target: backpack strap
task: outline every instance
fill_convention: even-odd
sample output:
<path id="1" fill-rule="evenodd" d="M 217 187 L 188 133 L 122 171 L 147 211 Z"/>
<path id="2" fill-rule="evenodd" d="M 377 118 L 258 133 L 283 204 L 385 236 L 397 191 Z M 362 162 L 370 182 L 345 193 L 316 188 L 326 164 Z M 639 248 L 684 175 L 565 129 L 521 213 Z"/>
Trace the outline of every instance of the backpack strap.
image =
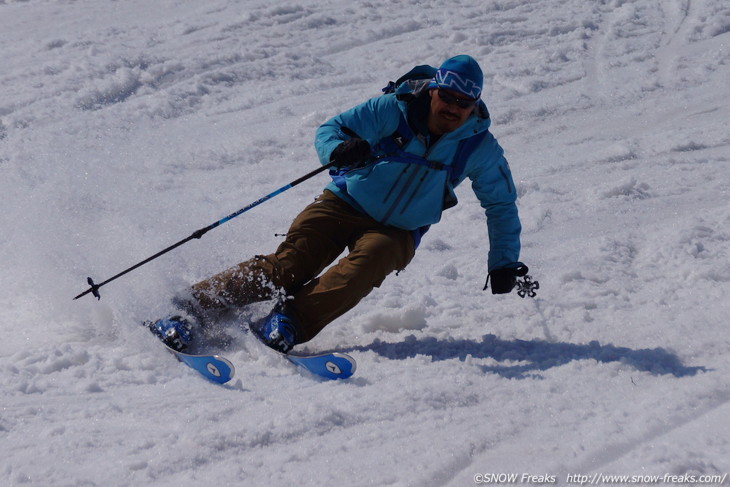
<path id="1" fill-rule="evenodd" d="M 401 114 L 398 127 L 392 134 L 381 139 L 375 146 L 375 148 L 383 151 L 387 154 L 392 154 L 402 150 L 413 138 L 415 135 L 413 131 L 408 124 L 405 117 Z"/>
<path id="2" fill-rule="evenodd" d="M 388 155 L 389 160 L 428 167 L 437 170 L 450 170 L 452 169 L 448 166 L 436 161 L 431 161 L 419 156 L 404 151 L 404 147 L 412 140 L 415 135 L 413 131 L 408 124 L 404 115 L 400 117 L 399 125 L 396 131 L 380 140 L 374 147 L 376 150 L 380 150 Z"/>
<path id="3" fill-rule="evenodd" d="M 481 144 L 488 132 L 483 131 L 460 141 L 456 151 L 451 165 L 446 165 L 435 161 L 431 161 L 404 151 L 403 148 L 411 141 L 415 134 L 408 124 L 404 116 L 401 116 L 398 127 L 396 131 L 380 140 L 375 146 L 375 150 L 380 150 L 389 155 L 391 160 L 426 166 L 432 169 L 449 171 L 449 182 L 454 186 L 459 182 L 467 161 L 472 152 Z"/>
<path id="4" fill-rule="evenodd" d="M 463 172 L 467 161 L 472 152 L 481 144 L 487 134 L 487 130 L 485 130 L 459 142 L 451 167 L 450 181 L 453 187 L 458 183 Z"/>

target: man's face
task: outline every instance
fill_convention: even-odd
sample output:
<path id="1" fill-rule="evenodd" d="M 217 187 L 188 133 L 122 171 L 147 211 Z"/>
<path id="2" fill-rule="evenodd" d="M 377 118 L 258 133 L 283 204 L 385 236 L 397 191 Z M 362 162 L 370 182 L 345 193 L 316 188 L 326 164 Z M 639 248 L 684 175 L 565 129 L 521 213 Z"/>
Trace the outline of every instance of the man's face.
<path id="1" fill-rule="evenodd" d="M 428 122 L 429 131 L 433 134 L 440 135 L 453 131 L 460 127 L 467 119 L 475 108 L 475 103 L 465 108 L 459 105 L 471 101 L 460 93 L 450 90 L 442 88 L 433 88 L 430 90 L 431 100 Z"/>

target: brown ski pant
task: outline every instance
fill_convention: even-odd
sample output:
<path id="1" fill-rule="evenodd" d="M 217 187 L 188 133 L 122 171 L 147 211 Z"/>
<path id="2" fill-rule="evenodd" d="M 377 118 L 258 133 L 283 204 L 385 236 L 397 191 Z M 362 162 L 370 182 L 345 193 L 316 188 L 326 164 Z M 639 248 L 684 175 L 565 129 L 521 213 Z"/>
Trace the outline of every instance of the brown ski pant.
<path id="1" fill-rule="evenodd" d="M 293 222 L 284 240 L 273 254 L 255 257 L 193 286 L 193 294 L 203 308 L 211 310 L 245 305 L 286 295 L 284 312 L 293 315 L 300 323 L 298 342 L 309 341 L 328 324 L 352 308 L 374 288 L 379 286 L 391 271 L 404 269 L 415 254 L 414 240 L 409 231 L 387 226 L 358 211 L 329 191 L 325 192 L 299 214 Z M 346 248 L 350 252 L 320 275 Z"/>

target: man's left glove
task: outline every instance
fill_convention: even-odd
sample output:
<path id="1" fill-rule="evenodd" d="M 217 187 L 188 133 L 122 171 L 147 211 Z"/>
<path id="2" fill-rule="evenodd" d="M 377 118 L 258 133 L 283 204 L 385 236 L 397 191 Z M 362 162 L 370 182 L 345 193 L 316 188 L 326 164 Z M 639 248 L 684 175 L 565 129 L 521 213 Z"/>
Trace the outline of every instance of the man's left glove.
<path id="1" fill-rule="evenodd" d="M 495 269 L 490 272 L 489 273 L 483 290 L 486 290 L 489 284 L 490 278 L 492 282 L 491 284 L 492 294 L 503 294 L 510 293 L 516 284 L 516 278 L 525 276 L 528 273 L 529 269 L 526 265 L 520 262 L 516 262 L 508 267 Z"/>

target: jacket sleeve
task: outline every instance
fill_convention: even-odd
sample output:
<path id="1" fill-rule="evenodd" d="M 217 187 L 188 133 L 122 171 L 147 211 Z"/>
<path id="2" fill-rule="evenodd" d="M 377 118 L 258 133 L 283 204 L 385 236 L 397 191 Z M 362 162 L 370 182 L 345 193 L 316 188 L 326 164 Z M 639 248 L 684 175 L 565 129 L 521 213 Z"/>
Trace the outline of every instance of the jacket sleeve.
<path id="1" fill-rule="evenodd" d="M 393 133 L 397 128 L 400 115 L 400 109 L 395 95 L 383 95 L 371 99 L 344 112 L 332 118 L 319 127 L 315 136 L 315 148 L 318 154 L 320 161 L 323 165 L 329 163 L 332 151 L 342 142 L 350 138 L 353 132 L 359 137 L 369 142 L 372 146 L 385 136 Z"/>
<path id="2" fill-rule="evenodd" d="M 504 152 L 495 139 L 490 133 L 478 150 L 472 156 L 467 172 L 468 177 L 472 180 L 472 187 L 486 213 L 489 240 L 488 271 L 509 266 L 519 261 L 521 225 L 516 204 L 516 190 L 509 166 L 504 156 Z"/>

